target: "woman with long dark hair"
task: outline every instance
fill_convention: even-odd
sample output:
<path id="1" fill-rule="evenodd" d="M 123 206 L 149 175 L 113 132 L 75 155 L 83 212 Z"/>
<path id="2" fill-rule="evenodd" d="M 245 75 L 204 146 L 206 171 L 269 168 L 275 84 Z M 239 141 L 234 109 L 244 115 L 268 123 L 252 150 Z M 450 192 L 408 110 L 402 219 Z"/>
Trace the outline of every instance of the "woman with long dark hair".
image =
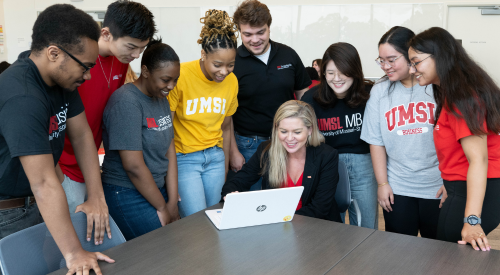
<path id="1" fill-rule="evenodd" d="M 364 124 L 362 128 L 361 139 L 369 143 L 373 166 L 378 185 L 378 200 L 383 209 L 386 231 L 416 236 L 420 230 L 421 237 L 436 239 L 440 204 L 445 198 L 444 189 L 438 166 L 438 161 L 434 145 L 432 130 L 434 119 L 435 102 L 432 89 L 426 89 L 418 85 L 414 77 L 409 72 L 408 43 L 415 34 L 407 28 L 396 26 L 383 35 L 379 42 L 379 56 L 376 60 L 386 75 L 376 83 L 372 89 L 366 107 Z"/>
<path id="2" fill-rule="evenodd" d="M 369 92 L 373 84 L 364 79 L 360 57 L 355 47 L 348 43 L 339 42 L 328 47 L 322 59 L 320 71 L 324 72 L 320 76 L 321 84 L 306 92 L 301 100 L 307 102 L 314 108 L 318 121 L 319 129 L 325 137 L 326 143 L 339 151 L 339 160 L 345 163 L 349 172 L 349 178 L 351 186 L 351 195 L 358 205 L 361 216 L 361 226 L 374 229 L 378 229 L 377 208 L 377 185 L 370 155 L 370 149 L 368 144 L 360 138 L 365 107 L 369 97 Z M 350 205 L 349 210 L 349 223 L 358 226 L 358 217 L 355 210 L 355 205 Z"/>
<path id="3" fill-rule="evenodd" d="M 437 105 L 436 110 L 436 121 L 434 129 L 434 137 L 441 173 L 448 195 L 441 211 L 438 227 L 438 239 L 463 244 L 470 243 L 475 250 L 491 250 L 486 236 L 500 224 L 500 90 L 491 77 L 476 63 L 468 55 L 464 49 L 449 32 L 441 28 L 435 27 L 427 30 L 414 37 L 410 43 L 409 55 L 411 62 L 411 71 L 422 86 L 432 85 Z"/>

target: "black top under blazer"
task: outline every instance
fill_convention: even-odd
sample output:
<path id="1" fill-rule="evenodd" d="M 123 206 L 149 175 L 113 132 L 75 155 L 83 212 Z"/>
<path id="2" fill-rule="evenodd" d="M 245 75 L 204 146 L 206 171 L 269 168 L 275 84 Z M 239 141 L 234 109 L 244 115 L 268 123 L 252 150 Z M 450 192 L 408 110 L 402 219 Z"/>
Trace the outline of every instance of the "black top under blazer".
<path id="1" fill-rule="evenodd" d="M 323 143 L 316 147 L 310 146 L 306 147 L 306 158 L 303 176 L 302 185 L 304 189 L 302 196 L 302 206 L 295 214 L 341 222 L 340 216 L 336 206 L 335 197 L 336 188 L 339 180 L 338 167 L 338 163 L 339 159 L 337 150 Z M 260 164 L 260 157 L 266 146 L 270 145 L 270 140 L 260 144 L 257 150 L 251 158 L 236 175 L 226 182 L 222 189 L 222 199 L 229 193 L 236 191 L 242 192 L 249 191 L 251 186 L 257 182 L 261 176 L 260 173 L 262 168 Z M 262 177 L 262 189 L 272 189 L 269 184 L 269 176 L 267 171 Z M 268 161 L 268 151 L 264 156 L 264 160 Z"/>

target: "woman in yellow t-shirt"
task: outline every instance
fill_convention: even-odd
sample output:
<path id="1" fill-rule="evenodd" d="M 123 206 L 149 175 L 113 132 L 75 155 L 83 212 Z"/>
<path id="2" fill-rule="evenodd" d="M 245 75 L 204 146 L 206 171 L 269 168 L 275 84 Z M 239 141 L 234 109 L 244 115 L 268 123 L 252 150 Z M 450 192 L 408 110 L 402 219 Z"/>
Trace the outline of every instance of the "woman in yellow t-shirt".
<path id="1" fill-rule="evenodd" d="M 232 117 L 238 105 L 237 101 L 238 85 L 237 78 L 232 72 L 234 68 L 237 46 L 236 27 L 232 20 L 225 11 L 209 10 L 200 21 L 204 24 L 198 42 L 202 46 L 201 59 L 181 64 L 180 78 L 176 87 L 170 93 L 168 97 L 172 113 L 175 137 L 175 145 L 177 154 L 179 194 L 181 198 L 179 205 L 179 212 L 183 218 L 219 202 L 221 198 L 221 192 L 228 166 Z"/>

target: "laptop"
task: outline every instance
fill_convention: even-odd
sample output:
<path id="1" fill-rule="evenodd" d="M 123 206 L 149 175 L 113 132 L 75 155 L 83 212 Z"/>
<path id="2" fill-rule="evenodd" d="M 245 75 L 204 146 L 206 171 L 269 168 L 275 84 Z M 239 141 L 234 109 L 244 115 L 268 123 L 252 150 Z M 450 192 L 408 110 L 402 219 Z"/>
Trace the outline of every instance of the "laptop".
<path id="1" fill-rule="evenodd" d="M 205 213 L 215 226 L 220 230 L 244 227 L 260 225 L 290 221 L 292 220 L 301 196 L 304 189 L 302 185 L 297 187 L 283 188 L 255 191 L 227 194 L 223 209 L 206 210 Z"/>

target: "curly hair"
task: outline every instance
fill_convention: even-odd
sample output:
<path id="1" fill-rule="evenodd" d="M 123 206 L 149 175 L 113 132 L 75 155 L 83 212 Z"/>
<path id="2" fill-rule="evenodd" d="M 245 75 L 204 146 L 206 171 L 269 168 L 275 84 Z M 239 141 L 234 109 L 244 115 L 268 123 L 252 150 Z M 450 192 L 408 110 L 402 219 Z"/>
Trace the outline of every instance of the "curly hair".
<path id="1" fill-rule="evenodd" d="M 211 9 L 205 13 L 205 17 L 200 18 L 200 21 L 203 25 L 200 35 L 200 39 L 197 40 L 198 44 L 201 44 L 202 48 L 206 53 L 210 53 L 218 49 L 237 49 L 237 29 L 236 25 L 226 11 Z"/>
<path id="2" fill-rule="evenodd" d="M 98 26 L 91 16 L 69 4 L 55 4 L 45 9 L 37 18 L 33 27 L 31 50 L 35 55 L 49 45 L 57 45 L 76 54 L 80 54 L 85 50 L 81 43 L 81 39 L 86 37 L 97 42 L 100 36 L 100 31 Z"/>
<path id="3" fill-rule="evenodd" d="M 179 63 L 180 61 L 178 56 L 172 47 L 166 44 L 162 43 L 162 39 L 161 38 L 155 39 L 150 42 L 143 54 L 141 62 L 141 66 L 145 65 L 148 69 L 150 71 L 156 70 L 160 67 L 161 63 L 166 62 Z"/>
<path id="4" fill-rule="evenodd" d="M 103 23 L 103 27 L 108 27 L 110 32 L 113 36 L 114 40 L 125 36 L 129 36 L 133 38 L 140 39 L 141 41 L 152 40 L 154 35 L 157 31 L 155 22 L 154 21 L 154 17 L 150 10 L 140 3 L 126 0 L 120 0 L 112 3 L 108 6 Z"/>

